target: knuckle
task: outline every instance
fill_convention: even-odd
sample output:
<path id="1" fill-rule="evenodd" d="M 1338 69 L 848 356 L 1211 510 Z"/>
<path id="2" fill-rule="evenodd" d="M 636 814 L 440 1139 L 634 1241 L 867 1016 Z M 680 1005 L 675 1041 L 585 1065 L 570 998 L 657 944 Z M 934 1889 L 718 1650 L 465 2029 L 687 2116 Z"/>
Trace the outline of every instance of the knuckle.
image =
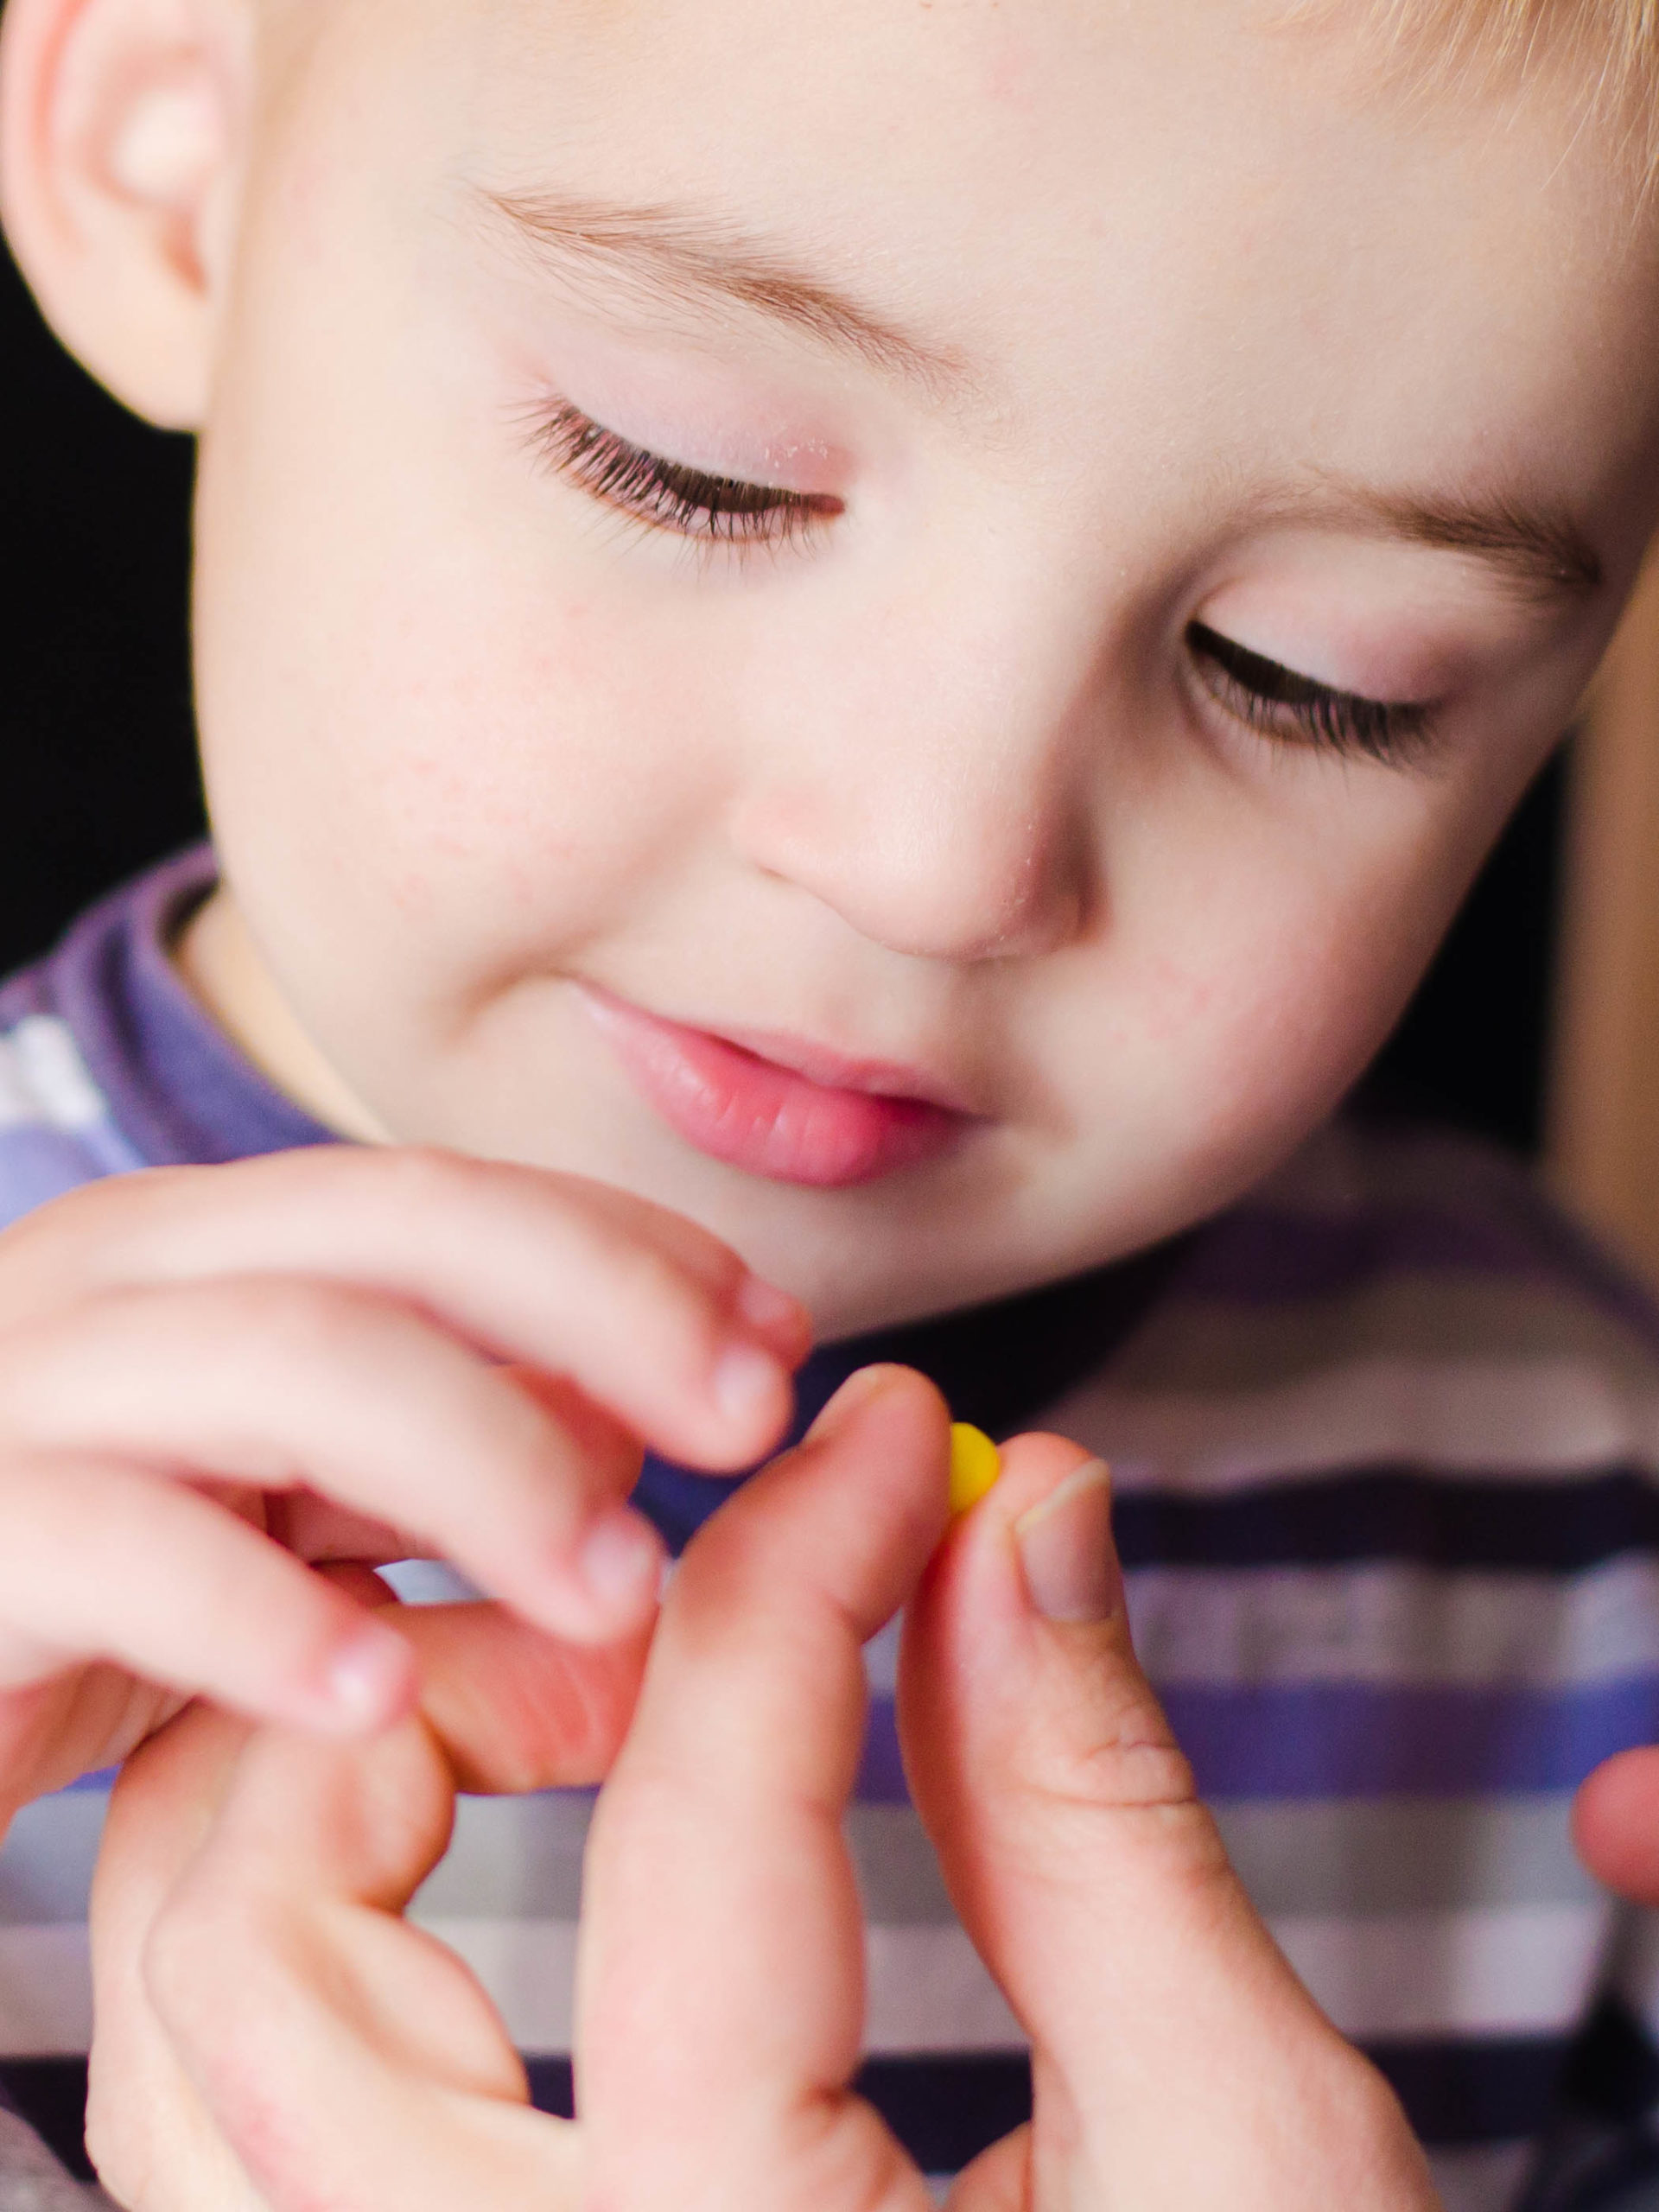
<path id="1" fill-rule="evenodd" d="M 303 1278 L 272 1275 L 226 1279 L 186 1293 L 187 1303 L 201 1310 L 192 1324 L 208 1342 L 252 1346 L 280 1369 L 312 1368 L 347 1357 L 365 1357 L 385 1325 L 370 1298 L 352 1287 Z"/>
<path id="2" fill-rule="evenodd" d="M 1114 1624 L 1095 1662 L 1056 1686 L 1044 1726 L 1032 1730 L 1021 1743 L 1062 1787 L 1089 1801 L 1137 1804 L 1181 1803 L 1196 1795 L 1192 1769 L 1180 1751 L 1154 1693 L 1122 1644 L 1122 1624 Z"/>
<path id="3" fill-rule="evenodd" d="M 432 1207 L 448 1207 L 490 1187 L 493 1179 L 491 1166 L 429 1144 L 385 1147 L 360 1155 L 348 1155 L 356 1172 L 372 1179 L 378 1198 L 400 1213 L 406 1207 L 416 1215 Z"/>
<path id="4" fill-rule="evenodd" d="M 488 1192 L 497 1171 L 492 1163 L 474 1160 L 435 1145 L 324 1146 L 277 1157 L 301 1176 L 308 1206 L 359 1240 L 372 1244 L 405 1235 L 410 1224 L 440 1223 L 478 1205 L 480 1194 Z"/>
<path id="5" fill-rule="evenodd" d="M 247 1900 L 201 1882 L 185 1879 L 162 1905 L 144 1937 L 140 1961 L 142 1986 L 154 2012 L 181 2051 L 192 2058 L 219 2048 L 235 2036 L 247 1984 L 239 1964 L 259 1956 L 259 1916 Z"/>
<path id="6" fill-rule="evenodd" d="M 709 1352 L 716 1320 L 706 1290 L 672 1255 L 658 1246 L 630 1240 L 615 1245 L 609 1255 L 613 1294 L 620 1313 L 652 1323 L 659 1338 L 659 1354 L 700 1362 Z"/>

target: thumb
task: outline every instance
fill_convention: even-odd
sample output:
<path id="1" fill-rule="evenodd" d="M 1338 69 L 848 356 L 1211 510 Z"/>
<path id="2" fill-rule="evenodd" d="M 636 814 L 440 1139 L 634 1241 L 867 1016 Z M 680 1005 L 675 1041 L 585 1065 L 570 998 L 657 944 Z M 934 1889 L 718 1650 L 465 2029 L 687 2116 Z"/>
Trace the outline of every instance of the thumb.
<path id="1" fill-rule="evenodd" d="M 1034 2099 L 1026 2201 L 1251 2208 L 1424 2208 L 1434 2201 L 1421 2157 L 1387 2086 L 1313 2005 L 1249 1901 L 1132 1645 L 1111 1529 L 1109 1471 L 1063 1439 L 1030 1435 L 1007 1448 L 1001 1480 L 949 1536 L 912 1607 L 899 1672 L 900 1726 L 912 1787 L 963 1921 L 1032 2039 Z M 1007 2148 L 985 2174 L 985 2195 L 1001 2198 L 1007 2189 Z"/>

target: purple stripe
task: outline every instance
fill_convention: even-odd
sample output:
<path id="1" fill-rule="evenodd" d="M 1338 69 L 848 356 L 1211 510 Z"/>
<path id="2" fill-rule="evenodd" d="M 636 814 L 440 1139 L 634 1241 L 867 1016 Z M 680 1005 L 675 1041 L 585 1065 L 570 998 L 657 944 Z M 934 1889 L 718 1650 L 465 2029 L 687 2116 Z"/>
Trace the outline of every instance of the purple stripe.
<path id="1" fill-rule="evenodd" d="M 1532 1192 L 1518 1174 L 1474 1154 L 1446 1162 L 1444 1193 L 1414 1204 L 1372 1202 L 1341 1217 L 1291 1215 L 1249 1201 L 1198 1235 L 1170 1288 L 1172 1304 L 1189 1297 L 1255 1306 L 1343 1294 L 1391 1273 L 1483 1275 L 1548 1285 L 1562 1294 L 1584 1298 L 1635 1328 L 1650 1347 L 1659 1348 L 1659 1313 L 1646 1294 L 1586 1236 Z"/>
<path id="2" fill-rule="evenodd" d="M 893 1804 L 907 1803 L 909 1796 L 898 1742 L 894 1702 L 891 1697 L 877 1697 L 871 1700 L 855 1793 L 859 1802 Z"/>
<path id="3" fill-rule="evenodd" d="M 1397 1687 L 1326 1684 L 1240 1688 L 1175 1687 L 1163 1693 L 1165 1709 L 1195 1770 L 1200 1792 L 1207 1800 L 1329 1800 L 1398 1794 L 1438 1796 L 1569 1790 L 1613 1752 L 1659 1738 L 1659 1673 L 1560 1690 Z M 861 1802 L 897 1803 L 907 1798 L 892 1703 L 874 1700 L 856 1787 Z"/>
<path id="4" fill-rule="evenodd" d="M 1338 1684 L 1236 1689 L 1179 1687 L 1165 1694 L 1165 1708 L 1207 1798 L 1338 1798 L 1392 1794 L 1440 1796 L 1569 1789 L 1613 1752 L 1659 1738 L 1659 1674 L 1562 1689 L 1414 1688 Z"/>

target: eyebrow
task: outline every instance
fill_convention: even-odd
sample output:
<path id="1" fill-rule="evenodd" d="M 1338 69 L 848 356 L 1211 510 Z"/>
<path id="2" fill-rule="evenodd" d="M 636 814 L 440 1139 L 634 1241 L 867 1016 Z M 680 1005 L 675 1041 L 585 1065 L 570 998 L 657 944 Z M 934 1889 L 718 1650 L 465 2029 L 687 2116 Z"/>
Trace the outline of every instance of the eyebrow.
<path id="1" fill-rule="evenodd" d="M 614 280 L 645 287 L 655 296 L 700 312 L 734 305 L 806 334 L 833 348 L 934 391 L 965 382 L 963 365 L 950 354 L 925 344 L 852 296 L 793 264 L 786 254 L 728 220 L 660 205 L 626 206 L 544 193 L 485 192 L 483 198 L 542 258 L 587 264 Z"/>
<path id="2" fill-rule="evenodd" d="M 610 279 L 700 313 L 734 306 L 762 315 L 938 396 L 970 382 L 961 359 L 915 337 L 867 305 L 791 262 L 788 254 L 726 219 L 661 204 L 628 205 L 546 191 L 485 190 L 481 199 L 542 261 L 561 270 L 584 263 Z M 1568 514 L 1507 498 L 1492 500 L 1392 493 L 1320 474 L 1318 485 L 1330 502 L 1329 518 L 1409 543 L 1465 554 L 1496 569 L 1526 594 L 1545 601 L 1580 601 L 1595 594 L 1605 580 L 1600 557 Z M 1302 505 L 1293 498 L 1283 504 L 1287 519 L 1296 516 Z"/>
<path id="3" fill-rule="evenodd" d="M 1321 487 L 1332 498 L 1334 519 L 1350 519 L 1389 537 L 1468 555 L 1496 569 L 1529 596 L 1546 601 L 1579 601 L 1594 595 L 1605 581 L 1602 560 L 1572 517 L 1563 511 L 1500 496 L 1490 501 L 1457 496 L 1418 498 L 1321 476 Z"/>

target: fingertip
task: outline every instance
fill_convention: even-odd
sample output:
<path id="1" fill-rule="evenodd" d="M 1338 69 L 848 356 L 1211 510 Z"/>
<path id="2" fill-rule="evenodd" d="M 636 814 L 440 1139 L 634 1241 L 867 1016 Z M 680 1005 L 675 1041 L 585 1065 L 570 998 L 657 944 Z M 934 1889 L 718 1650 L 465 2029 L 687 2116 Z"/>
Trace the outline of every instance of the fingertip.
<path id="1" fill-rule="evenodd" d="M 664 1585 L 666 1554 L 662 1538 L 648 1519 L 627 1506 L 618 1505 L 600 1510 L 529 1566 L 519 1558 L 480 1577 L 529 1626 L 559 1641 L 583 1646 L 612 1644 L 643 1631 L 657 1611 Z"/>
<path id="2" fill-rule="evenodd" d="M 1011 1522 L 1042 1503 L 1082 1467 L 1102 1464 L 1088 1447 L 1063 1435 L 1045 1432 L 1027 1432 L 1007 1440 L 1001 1448 L 1001 1474 L 994 1491 L 998 1516 Z"/>
<path id="3" fill-rule="evenodd" d="M 593 1617 L 589 1633 L 593 1640 L 612 1640 L 638 1630 L 655 1609 L 661 1593 L 665 1560 L 664 1545 L 654 1527 L 640 1515 L 624 1508 L 604 1514 L 588 1529 L 575 1560 L 576 1572 Z"/>
<path id="4" fill-rule="evenodd" d="M 405 1637 L 378 1620 L 365 1619 L 334 1644 L 321 1671 L 321 1683 L 308 1699 L 307 1723 L 329 1735 L 354 1737 L 377 1734 L 404 1717 L 414 1707 L 419 1691 L 419 1672 L 416 1654 Z"/>
<path id="5" fill-rule="evenodd" d="M 728 1344 L 717 1357 L 710 1380 L 711 1395 L 727 1438 L 734 1440 L 721 1465 L 735 1452 L 741 1465 L 760 1456 L 785 1432 L 793 1404 L 792 1378 L 775 1353 L 747 1339 L 738 1339 Z"/>
<path id="6" fill-rule="evenodd" d="M 897 1363 L 875 1363 L 855 1370 L 839 1387 L 812 1422 L 804 1441 L 817 1444 L 831 1441 L 880 1401 L 907 1402 L 910 1408 L 925 1422 L 931 1421 L 938 1427 L 942 1459 L 948 1447 L 950 1411 L 936 1385 L 920 1371 Z"/>
<path id="7" fill-rule="evenodd" d="M 737 1313 L 745 1325 L 793 1371 L 810 1352 L 813 1338 L 813 1324 L 809 1310 L 800 1300 L 762 1277 L 751 1274 L 744 1275 L 735 1301 Z"/>
<path id="8" fill-rule="evenodd" d="M 1589 1872 L 1604 1885 L 1630 1898 L 1649 1904 L 1659 1904 L 1659 1748 L 1646 1746 L 1625 1751 L 1601 1764 L 1581 1786 L 1573 1804 L 1572 1831 L 1574 1846 Z"/>

